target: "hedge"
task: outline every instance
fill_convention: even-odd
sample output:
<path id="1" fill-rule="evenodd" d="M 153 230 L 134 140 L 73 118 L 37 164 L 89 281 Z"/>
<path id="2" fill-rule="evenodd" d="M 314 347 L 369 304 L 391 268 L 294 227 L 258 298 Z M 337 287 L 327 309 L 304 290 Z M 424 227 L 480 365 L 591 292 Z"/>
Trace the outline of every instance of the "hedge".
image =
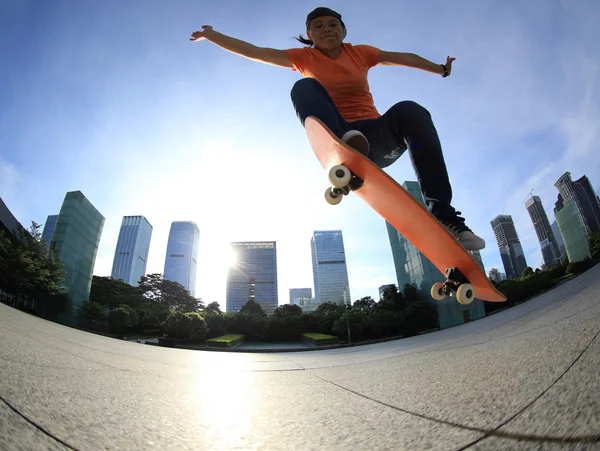
<path id="1" fill-rule="evenodd" d="M 337 344 L 340 342 L 339 338 L 335 336 L 318 333 L 303 333 L 302 338 L 303 342 L 318 345 Z"/>
<path id="2" fill-rule="evenodd" d="M 238 334 L 228 334 L 223 336 L 211 339 L 206 342 L 208 346 L 223 347 L 230 347 L 243 342 L 244 338 L 244 335 Z"/>

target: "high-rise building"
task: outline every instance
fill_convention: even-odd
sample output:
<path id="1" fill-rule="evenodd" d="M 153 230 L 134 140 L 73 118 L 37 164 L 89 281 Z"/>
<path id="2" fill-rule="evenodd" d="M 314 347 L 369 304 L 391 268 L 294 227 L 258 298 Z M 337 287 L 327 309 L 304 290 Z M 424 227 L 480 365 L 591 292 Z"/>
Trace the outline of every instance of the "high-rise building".
<path id="1" fill-rule="evenodd" d="M 80 191 L 74 191 L 66 194 L 57 219 L 49 246 L 49 253 L 64 262 L 66 275 L 64 285 L 68 291 L 68 296 L 71 306 L 71 311 L 64 315 L 62 319 L 68 324 L 76 324 L 78 315 L 84 301 L 89 299 L 96 256 L 105 219 L 100 213 Z"/>
<path id="2" fill-rule="evenodd" d="M 271 315 L 278 306 L 277 259 L 275 241 L 268 242 L 231 242 L 230 246 L 236 255 L 236 263 L 228 269 L 226 297 L 226 312 L 238 312 L 251 299 L 260 305 L 267 315 Z"/>
<path id="3" fill-rule="evenodd" d="M 556 221 L 556 219 L 551 225 L 552 231 L 558 246 L 559 250 L 560 257 L 559 258 L 562 265 L 567 261 L 566 251 L 560 230 Z"/>
<path id="4" fill-rule="evenodd" d="M 584 175 L 578 180 L 572 181 L 570 172 L 565 172 L 557 181 L 554 185 L 559 192 L 559 198 L 557 202 L 555 212 L 561 210 L 561 202 L 564 206 L 569 202 L 573 201 L 580 214 L 587 235 L 600 232 L 600 205 L 598 202 L 598 198 L 588 178 Z"/>
<path id="5" fill-rule="evenodd" d="M 49 247 L 56 222 L 58 218 L 58 215 L 49 215 L 44 226 L 41 238 L 45 243 L 46 247 Z"/>
<path id="6" fill-rule="evenodd" d="M 293 300 L 295 299 L 304 298 L 312 298 L 312 288 L 292 288 L 290 289 L 289 290 L 290 304 L 294 304 Z"/>
<path id="7" fill-rule="evenodd" d="M 321 304 L 327 302 L 352 305 L 352 300 L 350 295 L 349 284 L 343 238 L 341 230 L 334 230 L 332 231 L 314 231 L 311 240 L 311 245 L 314 285 L 316 303 Z"/>
<path id="8" fill-rule="evenodd" d="M 481 254 L 479 250 L 471 250 L 473 251 L 469 251 L 473 258 L 483 271 L 485 272 L 485 267 L 482 259 Z"/>
<path id="9" fill-rule="evenodd" d="M 115 279 L 120 279 L 132 286 L 137 286 L 141 277 L 145 275 L 152 232 L 153 228 L 144 216 L 124 216 L 122 222 L 115 252 L 112 270 L 111 277 Z"/>
<path id="10" fill-rule="evenodd" d="M 524 253 L 514 225 L 513 218 L 509 215 L 499 215 L 490 222 L 495 235 L 507 277 L 510 279 L 520 278 L 527 265 Z"/>
<path id="11" fill-rule="evenodd" d="M 541 200 L 538 196 L 532 196 L 524 203 L 532 221 L 537 236 L 541 246 L 542 255 L 546 266 L 553 266 L 560 263 L 560 251 Z"/>
<path id="12" fill-rule="evenodd" d="M 589 239 L 586 232 L 580 212 L 573 200 L 564 205 L 562 209 L 556 213 L 556 221 L 563 239 L 567 257 L 569 262 L 576 262 L 591 257 L 591 253 Z"/>
<path id="13" fill-rule="evenodd" d="M 494 282 L 496 283 L 500 283 L 503 279 L 501 274 L 499 270 L 496 268 L 492 268 L 489 272 L 489 279 Z"/>
<path id="14" fill-rule="evenodd" d="M 168 280 L 179 283 L 193 296 L 195 296 L 197 266 L 199 242 L 199 230 L 197 225 L 191 221 L 174 221 L 171 225 L 168 241 L 163 278 Z"/>
<path id="15" fill-rule="evenodd" d="M 435 282 L 444 282 L 446 278 L 416 247 L 390 224 L 386 220 L 386 225 L 399 287 L 401 291 L 406 284 L 412 284 L 418 287 L 426 297 L 437 309 L 439 325 L 442 329 L 485 317 L 485 310 L 483 300 L 475 299 L 470 305 L 462 305 L 457 303 L 455 297 L 448 297 L 441 301 L 434 301 L 430 294 L 431 288 Z M 425 205 L 419 182 L 407 181 L 402 185 L 416 200 Z"/>
<path id="16" fill-rule="evenodd" d="M 24 230 L 23 226 L 19 223 L 12 213 L 8 208 L 2 199 L 0 197 L 0 231 L 4 231 L 11 240 L 16 240 L 17 232 Z"/>

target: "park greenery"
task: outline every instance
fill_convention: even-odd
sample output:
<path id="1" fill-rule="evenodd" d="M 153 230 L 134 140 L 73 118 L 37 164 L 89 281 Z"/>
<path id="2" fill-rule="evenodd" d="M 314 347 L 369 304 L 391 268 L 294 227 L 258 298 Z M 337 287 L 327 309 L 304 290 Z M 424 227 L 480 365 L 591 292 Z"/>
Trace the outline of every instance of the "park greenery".
<path id="1" fill-rule="evenodd" d="M 238 313 L 224 313 L 217 301 L 205 305 L 202 299 L 195 298 L 180 284 L 163 278 L 162 274 L 150 274 L 142 277 L 136 287 L 110 277 L 93 276 L 89 298 L 80 309 L 78 327 L 117 336 L 158 336 L 187 343 L 199 343 L 228 334 L 243 335 L 246 341 L 299 341 L 304 333 L 317 333 L 337 336 L 343 341 L 349 340 L 353 342 L 399 336 L 410 336 L 429 330 L 438 328 L 437 308 L 423 291 L 410 283 L 399 289 L 395 285 L 388 286 L 379 302 L 367 296 L 357 300 L 350 306 L 323 302 L 314 312 L 306 313 L 297 305 L 282 304 L 270 315 L 266 315 L 260 304 L 251 299 Z M 48 255 L 45 244 L 40 237 L 40 225 L 33 222 L 29 230 L 18 230 L 15 238 L 0 231 L 0 298 L 3 302 L 54 321 L 69 308 L 68 297 L 64 285 L 66 274 L 62 263 Z M 487 314 L 514 305 L 551 288 L 564 279 L 584 271 L 600 260 L 600 234 L 590 236 L 592 258 L 542 270 L 528 267 L 524 270 L 521 278 L 502 281 L 495 286 L 508 297 L 506 303 L 484 303 Z"/>

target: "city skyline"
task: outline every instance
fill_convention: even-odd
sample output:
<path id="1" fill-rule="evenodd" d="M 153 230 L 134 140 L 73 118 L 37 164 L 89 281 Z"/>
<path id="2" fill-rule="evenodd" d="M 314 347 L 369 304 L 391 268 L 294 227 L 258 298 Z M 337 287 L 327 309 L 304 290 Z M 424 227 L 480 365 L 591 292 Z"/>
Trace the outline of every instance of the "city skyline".
<path id="1" fill-rule="evenodd" d="M 270 2 L 177 5 L 149 1 L 142 10 L 125 4 L 115 16 L 113 8 L 101 2 L 76 4 L 9 2 L 3 9 L 2 44 L 8 63 L 0 75 L 0 94 L 6 114 L 1 116 L 0 195 L 24 226 L 58 212 L 64 193 L 80 189 L 106 218 L 94 272 L 101 276 L 110 276 L 122 216 L 144 214 L 154 227 L 146 272 L 162 274 L 170 224 L 175 219 L 193 220 L 200 229 L 197 295 L 207 302 L 225 300 L 227 242 L 273 240 L 278 244 L 279 300 L 288 299 L 288 288 L 312 286 L 311 254 L 307 243 L 314 230 L 343 230 L 352 300 L 378 295 L 378 287 L 396 281 L 385 221 L 354 195 L 333 208 L 324 202 L 327 175 L 318 164 L 291 104 L 289 93 L 299 74 L 241 59 L 207 42 L 189 43 L 188 36 L 206 22 L 228 35 L 273 48 L 301 47 L 291 36 L 304 32 L 304 19 L 311 8 L 297 2 L 275 9 Z M 458 9 L 436 0 L 427 9 L 418 4 L 381 3 L 366 13 L 363 5 L 336 0 L 327 6 L 340 11 L 348 28 L 347 42 L 370 44 L 386 50 L 413 52 L 440 64 L 448 55 L 456 57 L 450 78 L 407 68 L 374 67 L 368 75 L 376 107 L 382 114 L 397 101 L 414 100 L 430 111 L 440 137 L 454 194 L 453 202 L 472 229 L 487 241 L 481 256 L 487 268 L 503 268 L 489 220 L 502 213 L 511 214 L 528 263 L 535 268 L 543 263 L 538 239 L 522 200 L 533 188 L 548 210 L 556 201 L 555 181 L 568 170 L 575 180 L 586 174 L 593 187 L 600 187 L 600 155 L 595 146 L 600 138 L 599 31 L 594 20 L 600 13 L 599 2 L 522 2 L 516 15 L 514 5 L 497 2 L 467 2 Z M 398 183 L 415 178 L 408 154 L 386 170 Z M 30 29 L 41 30 L 46 39 L 31 40 Z M 410 18 L 399 31 L 395 18 L 400 14 Z M 81 17 L 90 17 L 86 34 L 80 34 Z"/>

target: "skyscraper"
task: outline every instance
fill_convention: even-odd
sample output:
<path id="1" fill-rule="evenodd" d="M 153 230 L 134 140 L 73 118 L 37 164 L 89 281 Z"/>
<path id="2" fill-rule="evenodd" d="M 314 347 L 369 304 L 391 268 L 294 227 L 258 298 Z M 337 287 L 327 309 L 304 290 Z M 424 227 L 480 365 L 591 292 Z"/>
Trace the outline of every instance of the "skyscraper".
<path id="1" fill-rule="evenodd" d="M 538 196 L 532 196 L 524 203 L 532 221 L 537 236 L 541 246 L 542 255 L 546 266 L 551 266 L 560 263 L 560 251 L 552 229 L 551 227 L 541 200 Z"/>
<path id="2" fill-rule="evenodd" d="M 226 299 L 226 312 L 238 312 L 250 299 L 261 305 L 267 315 L 271 315 L 278 306 L 277 266 L 276 242 L 268 242 L 231 242 L 231 246 L 236 255 L 236 263 L 228 269 Z"/>
<path id="3" fill-rule="evenodd" d="M 430 294 L 432 285 L 436 282 L 443 282 L 447 279 L 416 247 L 389 223 L 386 220 L 386 225 L 399 287 L 401 291 L 406 284 L 412 284 L 418 287 L 426 297 L 429 302 L 436 307 L 439 325 L 441 329 L 465 323 L 472 320 L 485 317 L 485 310 L 483 301 L 476 299 L 469 305 L 459 305 L 454 297 L 448 297 L 441 301 L 434 301 Z M 419 182 L 405 181 L 402 186 L 419 202 L 424 206 L 424 200 Z M 474 254 L 474 259 L 478 258 Z"/>
<path id="4" fill-rule="evenodd" d="M 290 304 L 294 304 L 293 300 L 295 299 L 304 298 L 312 298 L 312 289 L 310 288 L 293 288 L 289 289 Z"/>
<path id="5" fill-rule="evenodd" d="M 561 211 L 561 203 L 565 206 L 568 202 L 573 201 L 580 214 L 585 229 L 587 234 L 596 233 L 600 232 L 600 204 L 593 188 L 586 175 L 575 181 L 572 181 L 570 172 L 565 172 L 554 184 L 558 191 L 560 196 L 557 202 L 556 211 Z"/>
<path id="6" fill-rule="evenodd" d="M 560 257 L 559 258 L 561 263 L 565 263 L 567 260 L 566 251 L 560 230 L 556 221 L 556 219 L 551 225 L 552 230 L 559 249 L 559 253 Z"/>
<path id="7" fill-rule="evenodd" d="M 490 222 L 495 235 L 507 277 L 510 279 L 520 278 L 527 265 L 523 250 L 515 228 L 513 220 L 510 215 L 499 215 Z"/>
<path id="8" fill-rule="evenodd" d="M 474 251 L 469 251 L 475 261 L 480 267 L 485 273 L 485 267 L 481 256 L 480 251 L 476 250 L 472 250 Z"/>
<path id="9" fill-rule="evenodd" d="M 45 242 L 47 248 L 49 247 L 56 222 L 58 218 L 58 215 L 49 215 L 44 226 L 41 239 Z"/>
<path id="10" fill-rule="evenodd" d="M 560 230 L 560 233 L 563 239 L 568 261 L 573 262 L 579 261 L 591 257 L 591 253 L 589 239 L 586 232 L 581 215 L 574 201 L 570 201 L 563 206 L 563 208 L 556 213 L 556 221 Z"/>
<path id="11" fill-rule="evenodd" d="M 320 304 L 327 302 L 332 302 L 342 304 L 352 304 L 350 293 L 343 238 L 341 230 L 335 230 L 331 231 L 314 231 L 311 240 L 311 247 L 314 285 L 316 302 Z"/>
<path id="12" fill-rule="evenodd" d="M 132 286 L 137 286 L 141 277 L 145 275 L 151 237 L 153 228 L 144 216 L 124 216 L 123 219 L 115 252 L 111 276 L 115 279 L 120 279 Z"/>
<path id="13" fill-rule="evenodd" d="M 65 286 L 68 290 L 68 295 L 71 306 L 71 311 L 63 316 L 63 321 L 69 324 L 75 324 L 77 315 L 84 301 L 89 299 L 95 260 L 105 219 L 99 212 L 79 190 L 66 194 L 56 222 L 50 243 L 49 252 L 64 262 L 66 273 Z"/>
<path id="14" fill-rule="evenodd" d="M 199 230 L 196 224 L 190 221 L 174 221 L 171 225 L 168 242 L 163 277 L 167 280 L 177 282 L 183 286 L 193 296 L 195 296 L 197 265 L 199 240 Z"/>

